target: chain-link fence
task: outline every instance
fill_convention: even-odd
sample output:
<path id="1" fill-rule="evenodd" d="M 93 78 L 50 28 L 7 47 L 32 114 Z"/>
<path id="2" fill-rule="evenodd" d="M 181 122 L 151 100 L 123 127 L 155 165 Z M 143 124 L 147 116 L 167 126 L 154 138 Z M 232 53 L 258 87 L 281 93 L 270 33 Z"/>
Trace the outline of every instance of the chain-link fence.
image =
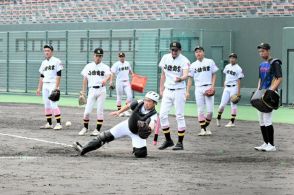
<path id="1" fill-rule="evenodd" d="M 63 94 L 70 95 L 77 95 L 81 88 L 82 84 L 82 77 L 80 73 L 84 66 L 88 63 L 92 61 L 93 52 L 94 48 L 99 47 L 103 48 L 105 53 L 103 59 L 104 63 L 110 66 L 119 59 L 117 57 L 118 52 L 122 51 L 126 53 L 126 60 L 130 62 L 135 73 L 148 76 L 147 86 L 145 91 L 152 90 L 158 91 L 159 87 L 160 70 L 158 67 L 158 63 L 163 55 L 169 52 L 169 45 L 171 41 L 176 40 L 181 42 L 183 50 L 182 54 L 189 58 L 191 62 L 195 61 L 194 48 L 197 44 L 203 46 L 207 57 L 213 59 L 219 67 L 217 87 L 222 87 L 223 80 L 222 74 L 222 70 L 227 62 L 226 60 L 227 56 L 232 50 L 232 33 L 228 31 L 187 30 L 169 29 L 131 29 L 127 30 L 89 30 L 67 31 L 40 31 L 18 32 L 0 32 L 0 92 L 8 92 L 35 93 L 39 76 L 38 70 L 43 58 L 43 45 L 48 43 L 54 46 L 54 55 L 63 61 L 64 67 L 61 88 Z M 222 90 L 218 90 L 216 99 L 218 102 Z M 114 92 L 107 92 L 111 96 L 115 96 Z M 141 95 L 134 92 L 134 96 Z"/>

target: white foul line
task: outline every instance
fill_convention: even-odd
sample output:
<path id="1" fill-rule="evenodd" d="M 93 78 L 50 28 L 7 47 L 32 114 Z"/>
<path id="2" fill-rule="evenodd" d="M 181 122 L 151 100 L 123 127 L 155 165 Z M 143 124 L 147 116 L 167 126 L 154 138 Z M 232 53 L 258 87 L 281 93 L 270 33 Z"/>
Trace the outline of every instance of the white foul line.
<path id="1" fill-rule="evenodd" d="M 71 145 L 62 143 L 50 141 L 45 140 L 36 138 L 32 138 L 21 136 L 10 134 L 0 133 L 0 135 L 12 137 L 17 138 L 23 139 L 36 141 L 41 142 L 48 143 L 52 144 L 59 145 L 67 147 L 74 147 Z"/>

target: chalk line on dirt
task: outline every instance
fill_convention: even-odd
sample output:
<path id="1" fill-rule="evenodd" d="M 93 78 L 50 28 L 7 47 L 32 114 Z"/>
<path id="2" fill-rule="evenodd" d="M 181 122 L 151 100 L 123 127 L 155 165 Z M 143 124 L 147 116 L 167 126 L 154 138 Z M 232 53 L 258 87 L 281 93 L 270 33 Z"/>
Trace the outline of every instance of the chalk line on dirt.
<path id="1" fill-rule="evenodd" d="M 5 136 L 17 138 L 22 139 L 31 140 L 39 142 L 47 143 L 51 144 L 60 145 L 66 147 L 74 147 L 71 145 L 67 144 L 58 142 L 45 140 L 36 138 L 32 138 L 16 135 L 4 133 L 0 133 L 0 135 Z"/>

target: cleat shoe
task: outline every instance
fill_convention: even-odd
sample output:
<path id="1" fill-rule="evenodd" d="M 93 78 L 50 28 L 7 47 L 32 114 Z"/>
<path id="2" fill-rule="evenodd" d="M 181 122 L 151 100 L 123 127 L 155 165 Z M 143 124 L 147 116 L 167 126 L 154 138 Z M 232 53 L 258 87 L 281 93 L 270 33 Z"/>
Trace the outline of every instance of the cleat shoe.
<path id="1" fill-rule="evenodd" d="M 162 150 L 163 150 L 169 147 L 175 146 L 174 145 L 174 143 L 171 139 L 170 141 L 166 140 L 165 140 L 163 144 L 157 149 Z"/>
<path id="2" fill-rule="evenodd" d="M 226 128 L 235 127 L 235 124 L 230 121 L 227 125 L 225 125 Z"/>
<path id="3" fill-rule="evenodd" d="M 88 131 L 88 129 L 84 127 L 82 129 L 78 134 L 78 135 L 82 136 L 86 134 Z"/>
<path id="4" fill-rule="evenodd" d="M 97 136 L 101 133 L 96 129 L 92 131 L 94 132 L 91 133 L 91 136 Z"/>
<path id="5" fill-rule="evenodd" d="M 255 150 L 262 151 L 266 146 L 267 148 L 267 144 L 265 143 L 264 143 L 260 146 L 256 147 L 254 147 Z"/>
<path id="6" fill-rule="evenodd" d="M 120 113 L 122 114 L 119 114 L 119 117 L 124 117 L 124 113 Z"/>
<path id="7" fill-rule="evenodd" d="M 276 151 L 276 147 L 272 145 L 269 143 L 268 142 L 267 146 L 262 149 L 262 151 L 269 152 L 271 152 Z"/>
<path id="8" fill-rule="evenodd" d="M 72 145 L 74 149 L 78 152 L 79 152 L 80 156 L 83 149 L 83 146 L 78 142 L 76 142 Z"/>
<path id="9" fill-rule="evenodd" d="M 216 123 L 217 127 L 220 127 L 221 126 L 220 121 L 220 119 L 216 119 Z"/>
<path id="10" fill-rule="evenodd" d="M 206 135 L 206 131 L 203 129 L 201 129 L 200 134 L 199 132 L 198 136 L 205 136 Z"/>
<path id="11" fill-rule="evenodd" d="M 54 128 L 54 130 L 61 130 L 62 129 L 62 125 L 59 123 L 57 123 Z"/>
<path id="12" fill-rule="evenodd" d="M 212 132 L 211 131 L 207 129 L 205 135 L 208 136 L 212 135 Z"/>
<path id="13" fill-rule="evenodd" d="M 175 145 L 176 146 L 171 149 L 173 150 L 184 150 L 183 143 L 179 142 Z"/>
<path id="14" fill-rule="evenodd" d="M 53 129 L 53 125 L 51 125 L 48 123 L 44 124 L 46 125 L 40 127 L 40 129 Z"/>

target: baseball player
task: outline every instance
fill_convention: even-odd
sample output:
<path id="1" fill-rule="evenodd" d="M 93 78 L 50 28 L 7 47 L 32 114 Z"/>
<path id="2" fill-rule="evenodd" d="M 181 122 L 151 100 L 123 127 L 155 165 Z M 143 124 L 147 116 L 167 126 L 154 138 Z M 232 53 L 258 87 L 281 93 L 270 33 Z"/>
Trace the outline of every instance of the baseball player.
<path id="1" fill-rule="evenodd" d="M 277 91 L 282 81 L 282 75 L 281 62 L 278 60 L 274 61 L 272 65 L 271 66 L 270 62 L 272 58 L 270 55 L 270 51 L 271 47 L 268 43 L 261 43 L 257 48 L 260 56 L 263 60 L 264 61 L 260 63 L 259 68 L 259 73 L 258 88 L 265 89 L 269 89 L 275 91 Z M 274 128 L 272 124 L 272 112 L 268 113 L 258 112 L 259 114 L 259 121 L 260 127 L 264 142 L 261 146 L 255 147 L 256 150 L 263 151 L 276 151 L 276 148 L 274 144 Z"/>
<path id="2" fill-rule="evenodd" d="M 110 86 L 113 86 L 113 79 L 116 75 L 116 85 L 117 105 L 117 109 L 120 110 L 121 108 L 122 97 L 125 93 L 127 97 L 126 100 L 126 104 L 130 103 L 132 100 L 132 96 L 133 96 L 130 83 L 129 80 L 129 74 L 133 75 L 133 72 L 131 66 L 129 62 L 125 60 L 125 53 L 121 52 L 118 54 L 119 60 L 120 61 L 115 62 L 111 68 L 112 76 L 111 74 L 110 82 Z M 127 112 L 121 114 L 121 116 L 128 116 L 131 115 Z"/>
<path id="3" fill-rule="evenodd" d="M 186 86 L 186 81 L 188 74 L 188 69 L 190 62 L 186 57 L 181 54 L 181 44 L 178 42 L 172 42 L 170 45 L 170 53 L 163 56 L 158 66 L 162 69 L 162 71 L 160 82 L 160 94 L 162 97 L 162 101 L 159 114 L 161 126 L 166 139 L 163 144 L 158 149 L 163 150 L 174 145 L 173 141 L 170 134 L 170 127 L 168 117 L 169 112 L 173 106 L 175 107 L 177 124 L 178 128 L 178 141 L 176 145 L 172 150 L 184 150 L 183 142 L 186 126 L 184 115 L 185 98 Z"/>
<path id="4" fill-rule="evenodd" d="M 95 102 L 97 102 L 97 122 L 96 129 L 92 132 L 91 136 L 97 136 L 99 133 L 103 123 L 104 115 L 103 113 L 104 109 L 104 105 L 106 97 L 106 84 L 109 79 L 111 74 L 109 66 L 108 66 L 102 62 L 103 54 L 103 49 L 97 47 L 94 51 L 94 61 L 90 63 L 85 66 L 81 73 L 84 78 L 83 81 L 82 93 L 86 94 L 86 90 L 88 86 L 88 94 L 87 103 L 85 107 L 84 116 L 83 121 L 84 119 L 84 126 L 80 132 L 79 131 L 79 135 L 84 135 L 88 132 L 89 117 L 92 110 L 94 106 Z"/>
<path id="5" fill-rule="evenodd" d="M 125 106 L 119 110 L 111 113 L 114 116 L 118 116 L 125 111 L 130 109 L 133 111 L 129 119 L 123 121 L 109 130 L 101 133 L 93 140 L 83 147 L 79 142 L 73 144 L 74 148 L 82 155 L 99 148 L 106 143 L 110 142 L 116 139 L 122 138 L 127 136 L 132 139 L 133 152 L 135 157 L 142 158 L 146 157 L 147 153 L 146 140 L 151 133 L 151 131 L 155 128 L 157 120 L 157 114 L 154 106 L 158 103 L 159 96 L 156 92 L 150 91 L 145 96 L 144 100 L 138 101 L 135 100 Z M 141 122 L 144 125 L 140 125 Z"/>
<path id="6" fill-rule="evenodd" d="M 214 97 L 213 95 L 209 96 L 206 94 L 208 90 L 215 92 L 216 74 L 218 68 L 215 63 L 212 59 L 205 58 L 204 48 L 200 46 L 197 46 L 194 51 L 195 51 L 195 55 L 197 60 L 193 63 L 191 65 L 189 69 L 189 77 L 187 87 L 186 98 L 189 99 L 190 95 L 190 89 L 192 85 L 192 78 L 194 78 L 195 86 L 195 96 L 198 112 L 198 120 L 200 124 L 201 130 L 198 136 L 212 135 L 211 131 L 207 128 L 211 121 L 213 115 Z M 205 105 L 207 113 L 205 117 Z"/>
<path id="7" fill-rule="evenodd" d="M 240 94 L 241 80 L 244 76 L 242 69 L 237 63 L 237 54 L 233 53 L 232 52 L 229 56 L 229 60 L 230 64 L 226 65 L 223 71 L 225 75 L 224 88 L 218 112 L 218 115 L 216 120 L 217 124 L 217 126 L 221 126 L 220 125 L 221 116 L 227 103 L 231 100 L 229 99 L 234 95 L 238 95 L 240 98 Z M 227 125 L 224 126 L 227 127 L 235 127 L 235 120 L 237 113 L 237 105 L 232 102 L 231 103 L 231 119 Z"/>
<path id="8" fill-rule="evenodd" d="M 63 66 L 60 60 L 52 55 L 54 50 L 53 46 L 49 45 L 45 45 L 43 48 L 45 59 L 42 63 L 39 69 L 40 76 L 39 81 L 39 82 L 36 94 L 39 96 L 42 91 L 42 96 L 44 104 L 45 111 L 45 115 L 47 119 L 47 123 L 43 126 L 39 127 L 42 129 L 51 129 L 53 128 L 52 121 L 52 115 L 54 114 L 57 123 L 54 128 L 54 130 L 58 130 L 62 129 L 61 120 L 61 112 L 58 106 L 57 102 L 54 102 L 48 99 L 52 91 L 56 89 L 60 89 L 61 73 Z"/>

